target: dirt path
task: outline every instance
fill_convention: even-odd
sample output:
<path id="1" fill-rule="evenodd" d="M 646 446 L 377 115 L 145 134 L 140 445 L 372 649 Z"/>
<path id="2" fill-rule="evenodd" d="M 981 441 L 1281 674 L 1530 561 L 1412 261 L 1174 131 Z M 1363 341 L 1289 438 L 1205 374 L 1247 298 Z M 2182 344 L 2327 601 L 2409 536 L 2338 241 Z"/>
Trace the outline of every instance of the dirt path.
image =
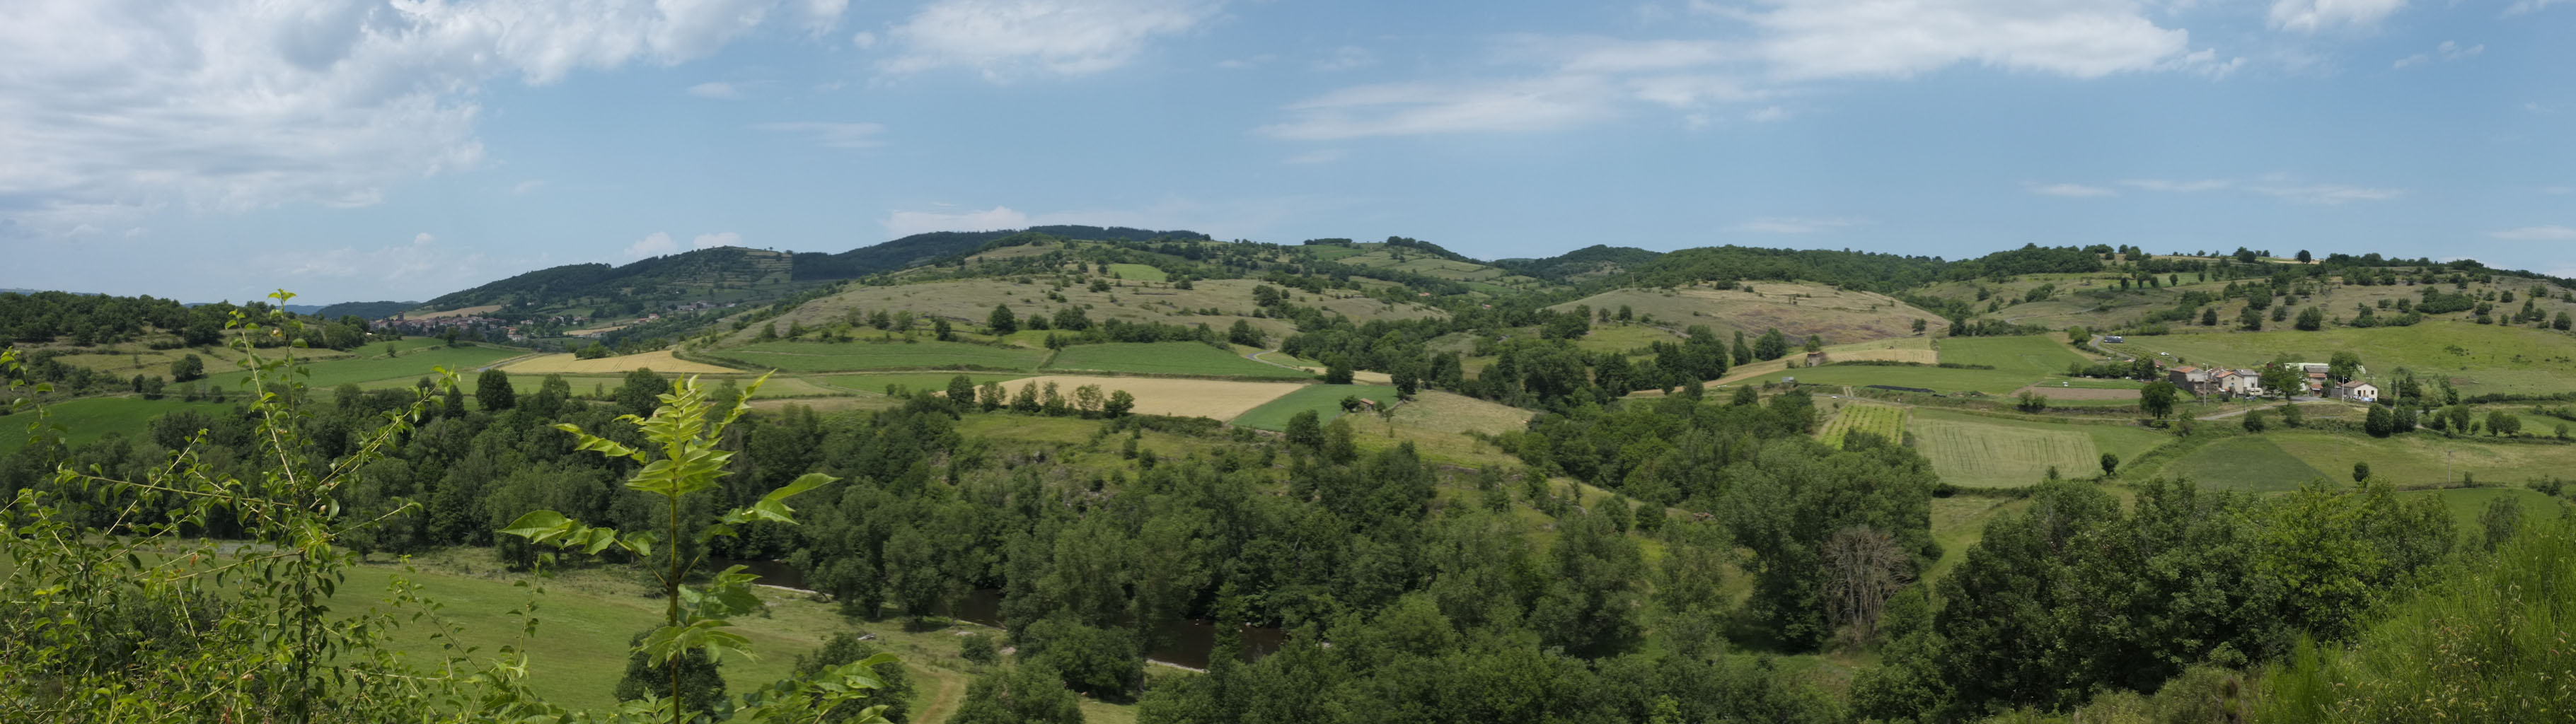
<path id="1" fill-rule="evenodd" d="M 960 707 L 966 685 L 965 675 L 939 667 L 918 666 L 914 670 L 934 680 L 937 687 L 918 710 L 912 711 L 909 720 L 919 722 L 943 722 Z"/>
<path id="2" fill-rule="evenodd" d="M 1279 347 L 1245 354 L 1242 356 L 1250 360 L 1285 369 L 1308 371 L 1304 368 L 1288 365 L 1261 359 L 1259 355 L 1280 351 Z"/>

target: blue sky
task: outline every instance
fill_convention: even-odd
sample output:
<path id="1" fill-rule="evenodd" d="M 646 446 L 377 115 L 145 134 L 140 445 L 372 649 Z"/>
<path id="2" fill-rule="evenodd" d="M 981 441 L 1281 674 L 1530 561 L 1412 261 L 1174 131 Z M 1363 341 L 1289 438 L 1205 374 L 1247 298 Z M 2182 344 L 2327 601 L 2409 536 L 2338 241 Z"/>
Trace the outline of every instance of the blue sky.
<path id="1" fill-rule="evenodd" d="M 835 252 L 921 231 L 1073 223 L 1195 229 L 1230 239 L 1414 236 L 1483 258 L 1548 255 L 1596 243 L 1670 249 L 1726 243 L 1967 256 L 2024 244 L 2137 244 L 2155 251 L 2264 247 L 2456 258 L 2576 276 L 2576 0 L 2271 0 L 1745 0 L 1621 4 L 1164 0 L 216 0 L 176 3 L 44 0 L 1 8 L 0 120 L 0 285 L 238 301 L 284 286 L 318 302 L 423 298 L 550 265 L 635 258 L 717 244 Z"/>

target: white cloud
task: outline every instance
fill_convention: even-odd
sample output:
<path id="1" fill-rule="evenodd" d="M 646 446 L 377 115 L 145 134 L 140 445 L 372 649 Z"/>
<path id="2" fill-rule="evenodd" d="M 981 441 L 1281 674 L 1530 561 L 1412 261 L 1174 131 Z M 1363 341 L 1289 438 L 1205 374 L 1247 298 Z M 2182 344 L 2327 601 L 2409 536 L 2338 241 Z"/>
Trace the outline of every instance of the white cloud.
<path id="1" fill-rule="evenodd" d="M 2395 199 L 2407 194 L 2405 190 L 2303 182 L 2284 174 L 2267 174 L 2253 179 L 2208 179 L 2185 181 L 2154 179 L 2134 179 L 2120 182 L 2130 187 L 2151 191 L 2177 193 L 2193 193 L 2217 191 L 2238 191 L 2267 196 L 2289 202 L 2320 205 L 2337 205 L 2358 201 L 2382 201 Z"/>
<path id="2" fill-rule="evenodd" d="M 1021 228 L 1029 225 L 1028 216 L 1004 206 L 996 206 L 989 210 L 958 213 L 895 211 L 880 222 L 892 239 L 934 231 L 983 231 Z"/>
<path id="3" fill-rule="evenodd" d="M 525 179 L 512 186 L 511 191 L 512 195 L 524 195 L 535 191 L 544 186 L 546 182 L 541 179 Z"/>
<path id="4" fill-rule="evenodd" d="M 878 37 L 875 33 L 867 31 L 859 31 L 853 35 L 851 41 L 854 46 L 863 50 L 871 49 L 878 43 Z"/>
<path id="5" fill-rule="evenodd" d="M 1870 224 L 1869 220 L 1844 218 L 1818 218 L 1770 217 L 1748 221 L 1730 228 L 1734 231 L 1757 233 L 1788 234 L 1806 234 Z"/>
<path id="6" fill-rule="evenodd" d="M 636 63 L 671 65 L 703 56 L 759 27 L 779 0 L 450 0 L 446 2 L 208 0 L 176 5 L 99 2 L 10 3 L 0 11 L 0 152 L 1 226 L 58 236 L 85 224 L 100 226 L 165 208 L 229 212 L 305 203 L 339 207 L 372 205 L 407 180 L 484 165 L 486 151 L 476 136 L 482 84 L 510 76 L 535 86 L 556 82 L 581 69 L 612 69 Z M 809 20 L 828 3 L 806 3 Z"/>
<path id="7" fill-rule="evenodd" d="M 2461 46 L 2455 41 L 2444 41 L 2431 52 L 2419 53 L 2402 58 L 2394 63 L 2392 67 L 2400 69 L 2431 62 L 2437 58 L 2443 61 L 2456 61 L 2481 54 L 2485 47 L 2481 44 L 2470 46 Z"/>
<path id="8" fill-rule="evenodd" d="M 2222 76 L 2239 65 L 2242 59 L 2220 60 L 2214 51 L 2190 49 L 2188 31 L 2160 26 L 2148 16 L 2158 5 L 2146 0 L 1759 0 L 1751 7 L 1694 2 L 1691 9 L 1743 26 L 1742 38 L 1634 40 L 1593 36 L 1512 35 L 1496 39 L 1493 55 L 1497 65 L 1535 67 L 1513 75 L 1373 84 L 1332 91 L 1285 107 L 1290 118 L 1255 130 L 1289 140 L 1463 132 L 1557 130 L 1621 115 L 1625 102 L 1640 101 L 1672 106 L 1694 127 L 1707 125 L 1709 104 L 1753 103 L 1803 91 L 1806 85 L 1831 80 L 1910 77 L 1962 64 L 2086 79 L 2127 72 L 2183 71 Z M 1756 122 L 1784 118 L 1786 109 L 1775 106 L 1742 111 Z"/>
<path id="9" fill-rule="evenodd" d="M 657 231 L 629 245 L 623 252 L 628 261 L 677 253 L 680 249 L 678 243 L 666 232 Z"/>
<path id="10" fill-rule="evenodd" d="M 2187 30 L 2160 27 L 2145 15 L 2153 9 L 2149 3 L 2129 0 L 2063 0 L 2045 3 L 2010 0 L 1770 0 L 1768 11 L 1751 13 L 1747 20 L 1764 31 L 1757 48 L 1777 76 L 1793 79 L 1852 77 L 1909 77 L 1961 63 L 2082 78 L 2167 68 L 2192 61 Z"/>
<path id="11" fill-rule="evenodd" d="M 1217 15 L 1217 3 L 1200 0 L 934 0 L 888 34 L 903 47 L 901 54 L 881 64 L 887 73 L 904 74 L 946 67 L 972 68 L 994 81 L 1032 74 L 1083 75 L 1129 64 L 1153 38 L 1187 33 Z"/>
<path id="12" fill-rule="evenodd" d="M 1317 164 L 1335 162 L 1347 156 L 1346 152 L 1341 149 L 1320 149 L 1297 154 L 1288 157 L 1282 161 L 1288 164 Z"/>
<path id="13" fill-rule="evenodd" d="M 802 7 L 805 27 L 814 37 L 820 37 L 838 25 L 840 19 L 848 5 L 848 0 L 804 0 Z"/>
<path id="14" fill-rule="evenodd" d="M 742 97 L 740 92 L 733 84 L 726 82 L 706 82 L 689 87 L 686 92 L 690 95 L 702 98 L 717 99 L 738 99 Z"/>
<path id="15" fill-rule="evenodd" d="M 736 232 L 718 232 L 699 235 L 693 239 L 692 245 L 693 249 L 705 249 L 717 247 L 735 247 L 742 246 L 742 236 Z"/>
<path id="16" fill-rule="evenodd" d="M 1767 123 L 1785 120 L 1791 116 L 1790 112 L 1780 106 L 1772 105 L 1755 111 L 1747 115 L 1746 120 L 1758 123 Z"/>
<path id="17" fill-rule="evenodd" d="M 2537 241 L 2576 241 L 2576 228 L 2554 225 L 2545 225 L 2514 228 L 2488 232 L 2488 236 L 2499 239 Z"/>
<path id="18" fill-rule="evenodd" d="M 1291 140 L 1332 140 L 1367 136 L 1410 135 L 1434 133 L 1559 130 L 1611 115 L 1616 92 L 1600 78 L 1589 76 L 1561 76 L 1463 85 L 1435 83 L 1389 83 L 1346 88 L 1288 106 L 1294 119 L 1256 129 L 1261 134 Z"/>
<path id="19" fill-rule="evenodd" d="M 2370 28 L 2405 6 L 2407 0 L 2275 0 L 2267 16 L 2272 26 L 2279 29 L 2305 33 L 2311 33 L 2338 28 Z"/>
<path id="20" fill-rule="evenodd" d="M 2518 15 L 2538 11 L 2551 5 L 2570 1 L 2568 0 L 2520 0 L 2505 10 L 2503 14 L 2507 16 Z"/>
<path id="21" fill-rule="evenodd" d="M 2237 182 L 2226 179 L 2209 179 L 2186 181 L 2155 179 L 2132 179 L 2120 182 L 2125 185 L 2149 191 L 2193 193 L 2228 189 L 2235 187 Z"/>
<path id="22" fill-rule="evenodd" d="M 2035 184 L 2025 183 L 2026 189 L 2032 193 L 2044 195 L 2081 198 L 2088 197 L 2116 197 L 2120 195 L 2115 189 L 2071 183 Z"/>
<path id="23" fill-rule="evenodd" d="M 801 136 L 817 144 L 832 148 L 851 149 L 872 148 L 883 144 L 877 138 L 885 128 L 881 124 L 798 121 L 754 124 L 751 128 L 755 130 Z"/>
<path id="24" fill-rule="evenodd" d="M 417 288 L 424 285 L 452 284 L 480 278 L 485 260 L 484 255 L 468 250 L 449 249 L 438 244 L 432 234 L 417 233 L 408 243 L 393 243 L 371 249 L 341 247 L 314 253 L 274 254 L 263 255 L 259 266 L 264 270 L 283 270 L 291 276 L 342 279 L 374 280 Z"/>
<path id="25" fill-rule="evenodd" d="M 1311 69 L 1320 72 L 1335 72 L 1351 70 L 1369 66 L 1376 63 L 1376 57 L 1366 49 L 1350 46 L 1342 46 L 1332 50 L 1310 64 Z"/>

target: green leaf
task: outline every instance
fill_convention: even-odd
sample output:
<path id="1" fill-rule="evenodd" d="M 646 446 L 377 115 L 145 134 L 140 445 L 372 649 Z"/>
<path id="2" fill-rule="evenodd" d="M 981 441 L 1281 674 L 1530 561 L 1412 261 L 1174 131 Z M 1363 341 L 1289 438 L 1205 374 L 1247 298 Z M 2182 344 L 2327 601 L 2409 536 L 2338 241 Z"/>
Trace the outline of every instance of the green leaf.
<path id="1" fill-rule="evenodd" d="M 526 513 L 499 531 L 504 534 L 521 536 L 529 539 L 533 542 L 542 540 L 540 536 L 550 531 L 558 532 L 570 525 L 571 521 L 559 513 L 549 510 L 539 510 Z"/>

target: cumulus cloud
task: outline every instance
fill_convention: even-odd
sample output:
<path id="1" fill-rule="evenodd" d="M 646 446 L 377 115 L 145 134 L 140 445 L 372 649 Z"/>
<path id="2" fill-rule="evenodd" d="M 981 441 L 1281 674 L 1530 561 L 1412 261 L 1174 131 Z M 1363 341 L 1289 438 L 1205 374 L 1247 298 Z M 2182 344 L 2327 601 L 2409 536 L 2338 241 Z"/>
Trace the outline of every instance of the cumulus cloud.
<path id="1" fill-rule="evenodd" d="M 1219 4 L 1205 0 L 934 0 L 888 34 L 902 49 L 880 67 L 890 74 L 906 74 L 947 67 L 971 68 L 996 81 L 1031 74 L 1080 75 L 1116 68 L 1131 62 L 1152 39 L 1189 32 L 1216 16 Z"/>
<path id="2" fill-rule="evenodd" d="M 2088 197 L 2115 197 L 2120 195 L 2116 190 L 2110 188 L 2071 183 L 2033 184 L 2026 183 L 2024 187 L 2032 193 L 2044 195 L 2081 198 Z"/>
<path id="3" fill-rule="evenodd" d="M 1004 206 L 996 206 L 990 210 L 953 213 L 910 211 L 895 211 L 880 222 L 891 238 L 900 238 L 914 234 L 938 231 L 982 231 L 1021 228 L 1029 225 L 1027 215 Z"/>
<path id="4" fill-rule="evenodd" d="M 843 149 L 863 149 L 883 145 L 876 137 L 885 129 L 881 124 L 799 121 L 754 124 L 751 129 L 798 136 L 823 146 Z"/>
<path id="5" fill-rule="evenodd" d="M 2576 228 L 2555 225 L 2520 227 L 2489 232 L 2488 236 L 2500 239 L 2526 241 L 2576 241 Z"/>
<path id="6" fill-rule="evenodd" d="M 1775 105 L 1762 108 L 1746 115 L 1746 120 L 1758 123 L 1768 123 L 1786 120 L 1791 116 L 1790 112 L 1780 106 Z"/>
<path id="7" fill-rule="evenodd" d="M 2268 18 L 2273 27 L 2296 32 L 2309 33 L 2340 28 L 2370 28 L 2405 6 L 2405 0 L 2276 0 L 2270 7 Z"/>
<path id="8" fill-rule="evenodd" d="M 1372 84 L 1331 91 L 1284 107 L 1289 118 L 1256 130 L 1279 139 L 1320 139 L 1429 133 L 1556 130 L 1621 115 L 1623 104 L 1640 101 L 1674 107 L 1696 126 L 1707 121 L 1710 104 L 1754 104 L 1831 80 L 1909 78 L 1962 64 L 2083 79 L 2133 72 L 2183 71 L 2222 75 L 2235 66 L 2209 50 L 2191 50 L 2188 31 L 2160 26 L 2152 17 L 2158 6 L 2146 0 L 1759 0 L 1749 7 L 1693 2 L 1693 9 L 1742 27 L 1738 38 L 1641 39 L 1513 34 L 1494 41 L 1495 64 L 1521 69 L 1502 76 Z M 1786 110 L 1757 106 L 1742 111 L 1752 121 L 1782 120 Z"/>
<path id="9" fill-rule="evenodd" d="M 541 179 L 525 179 L 512 186 L 510 191 L 514 195 L 523 195 L 534 192 L 544 186 L 545 181 Z"/>
<path id="10" fill-rule="evenodd" d="M 1864 225 L 1872 223 L 1864 219 L 1834 218 L 1769 217 L 1751 220 L 1730 228 L 1734 231 L 1756 233 L 1785 234 L 1806 234 Z"/>
<path id="11" fill-rule="evenodd" d="M 671 65 L 703 56 L 759 27 L 779 0 L 454 0 L 447 2 L 368 2 L 361 0 L 211 0 L 175 5 L 92 2 L 13 3 L 0 10 L 0 127 L 0 225 L 55 236 L 84 225 L 100 226 L 163 208 L 230 212 L 300 203 L 345 207 L 376 204 L 403 181 L 483 165 L 486 151 L 475 135 L 479 87 L 498 77 L 548 85 L 582 69 L 612 69 L 636 63 Z M 837 12 L 826 3 L 807 2 L 806 21 Z"/>
<path id="12" fill-rule="evenodd" d="M 2504 10 L 2504 15 L 2509 16 L 2517 15 L 2539 11 L 2551 5 L 2570 1 L 2568 0 L 2520 0 Z"/>
<path id="13" fill-rule="evenodd" d="M 628 246 L 623 252 L 627 259 L 634 260 L 677 253 L 680 249 L 678 243 L 666 232 L 657 232 L 652 233 Z"/>

